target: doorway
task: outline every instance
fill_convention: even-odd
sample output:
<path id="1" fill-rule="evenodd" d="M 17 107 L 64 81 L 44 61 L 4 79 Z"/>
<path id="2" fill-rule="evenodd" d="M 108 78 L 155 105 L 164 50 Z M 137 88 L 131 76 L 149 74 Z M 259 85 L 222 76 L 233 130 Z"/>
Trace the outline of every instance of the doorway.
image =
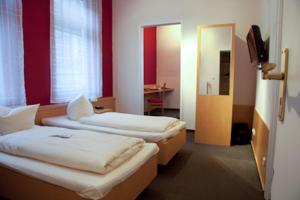
<path id="1" fill-rule="evenodd" d="M 144 115 L 165 116 L 180 118 L 180 83 L 181 77 L 180 73 L 181 53 L 181 24 L 169 24 L 167 25 L 156 25 L 143 27 L 143 46 L 144 58 L 143 63 L 144 75 L 143 73 L 144 81 Z"/>

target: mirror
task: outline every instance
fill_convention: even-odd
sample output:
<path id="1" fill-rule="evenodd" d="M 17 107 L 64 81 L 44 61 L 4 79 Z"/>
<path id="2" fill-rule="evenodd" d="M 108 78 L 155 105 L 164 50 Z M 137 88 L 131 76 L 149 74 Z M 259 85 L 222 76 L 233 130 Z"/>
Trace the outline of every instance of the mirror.
<path id="1" fill-rule="evenodd" d="M 232 37 L 232 27 L 224 25 L 212 25 L 210 26 L 204 26 L 200 28 L 199 35 L 198 39 L 200 40 L 198 52 L 200 68 L 199 73 L 199 91 L 200 95 L 230 95 L 230 73 L 231 65 Z"/>

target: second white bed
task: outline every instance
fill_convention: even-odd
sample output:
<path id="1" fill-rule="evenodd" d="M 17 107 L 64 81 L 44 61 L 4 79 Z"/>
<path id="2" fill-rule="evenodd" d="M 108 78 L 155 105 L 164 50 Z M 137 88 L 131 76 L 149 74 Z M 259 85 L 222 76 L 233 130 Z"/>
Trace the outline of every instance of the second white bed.
<path id="1" fill-rule="evenodd" d="M 74 129 L 79 129 L 95 131 L 121 135 L 141 138 L 147 141 L 148 142 L 161 142 L 170 138 L 171 138 L 179 133 L 181 129 L 185 128 L 185 122 L 180 121 L 173 127 L 169 129 L 164 132 L 152 132 L 138 131 L 121 129 L 106 127 L 91 125 L 80 123 L 79 121 L 75 121 L 71 120 L 65 115 L 64 116 L 52 117 L 42 119 L 42 123 L 45 125 L 49 126 L 53 126 L 69 128 Z"/>

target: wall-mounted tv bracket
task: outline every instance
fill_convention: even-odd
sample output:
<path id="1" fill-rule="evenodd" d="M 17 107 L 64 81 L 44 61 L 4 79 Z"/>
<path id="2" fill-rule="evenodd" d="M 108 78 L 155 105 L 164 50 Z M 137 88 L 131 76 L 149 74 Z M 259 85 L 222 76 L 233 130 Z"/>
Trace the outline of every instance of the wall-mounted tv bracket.
<path id="1" fill-rule="evenodd" d="M 287 82 L 288 70 L 288 50 L 289 49 L 285 48 L 282 50 L 281 59 L 281 72 L 273 73 L 269 72 L 272 70 L 276 67 L 276 64 L 272 63 L 265 63 L 263 64 L 261 69 L 263 74 L 262 75 L 263 79 L 266 80 L 280 80 L 279 102 L 279 106 L 278 115 L 279 120 L 282 121 L 284 120 L 285 105 L 286 97 Z"/>

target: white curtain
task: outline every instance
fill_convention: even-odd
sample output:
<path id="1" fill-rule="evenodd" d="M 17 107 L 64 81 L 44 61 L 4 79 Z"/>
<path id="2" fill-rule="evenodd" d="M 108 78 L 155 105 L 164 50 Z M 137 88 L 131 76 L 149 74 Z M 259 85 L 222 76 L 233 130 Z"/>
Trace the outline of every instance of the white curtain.
<path id="1" fill-rule="evenodd" d="M 22 105 L 26 103 L 24 80 L 24 59 L 23 40 L 22 17 L 22 0 L 0 0 L 0 105 L 5 106 L 13 106 Z"/>
<path id="2" fill-rule="evenodd" d="M 51 0 L 51 103 L 57 103 L 68 102 L 78 95 L 83 94 L 89 98 L 102 97 L 102 66 L 101 43 L 101 0 Z"/>

